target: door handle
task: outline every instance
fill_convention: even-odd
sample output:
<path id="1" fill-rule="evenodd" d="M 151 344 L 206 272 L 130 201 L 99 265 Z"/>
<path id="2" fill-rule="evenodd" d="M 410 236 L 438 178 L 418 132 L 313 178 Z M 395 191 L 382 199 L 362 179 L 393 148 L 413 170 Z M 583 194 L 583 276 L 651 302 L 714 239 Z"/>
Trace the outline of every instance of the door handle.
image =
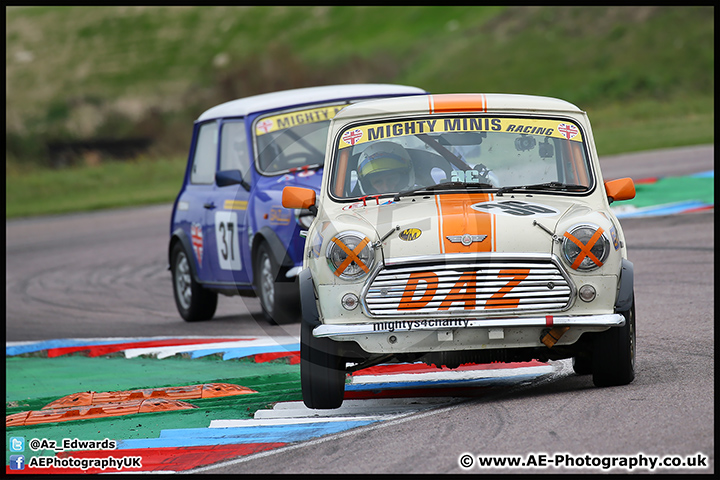
<path id="1" fill-rule="evenodd" d="M 203 205 L 205 209 L 214 209 L 215 207 L 215 206 L 214 202 L 208 202 Z"/>

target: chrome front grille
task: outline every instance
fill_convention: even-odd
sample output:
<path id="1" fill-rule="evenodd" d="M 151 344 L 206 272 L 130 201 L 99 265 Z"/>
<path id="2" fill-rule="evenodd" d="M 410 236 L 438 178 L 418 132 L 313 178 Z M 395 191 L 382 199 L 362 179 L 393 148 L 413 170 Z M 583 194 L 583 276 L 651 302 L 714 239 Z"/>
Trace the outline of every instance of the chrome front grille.
<path id="1" fill-rule="evenodd" d="M 570 307 L 574 291 L 574 287 L 561 267 L 556 257 L 550 255 L 502 256 L 495 254 L 456 254 L 437 257 L 419 257 L 405 260 L 401 263 L 389 264 L 379 270 L 364 291 L 363 301 L 366 312 L 373 316 L 408 315 L 433 316 L 469 316 L 520 313 L 531 311 L 561 311 Z"/>

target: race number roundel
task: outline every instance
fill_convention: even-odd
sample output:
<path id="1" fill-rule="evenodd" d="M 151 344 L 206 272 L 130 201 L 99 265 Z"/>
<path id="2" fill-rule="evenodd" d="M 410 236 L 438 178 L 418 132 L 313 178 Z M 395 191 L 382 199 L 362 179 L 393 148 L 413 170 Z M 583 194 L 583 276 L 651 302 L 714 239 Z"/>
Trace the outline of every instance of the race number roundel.
<path id="1" fill-rule="evenodd" d="M 218 261 L 220 268 L 224 270 L 242 270 L 238 236 L 238 224 L 236 212 L 222 211 L 215 214 L 215 232 L 217 249 Z"/>

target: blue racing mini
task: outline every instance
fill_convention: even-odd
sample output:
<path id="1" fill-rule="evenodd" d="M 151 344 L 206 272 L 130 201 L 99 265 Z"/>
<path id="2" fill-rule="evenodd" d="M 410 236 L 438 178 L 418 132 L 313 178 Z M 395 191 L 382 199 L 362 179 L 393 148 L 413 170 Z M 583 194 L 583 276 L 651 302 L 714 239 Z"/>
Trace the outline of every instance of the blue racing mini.
<path id="1" fill-rule="evenodd" d="M 281 195 L 285 185 L 309 187 L 319 192 L 330 120 L 349 103 L 365 99 L 422 94 L 423 90 L 409 86 L 374 84 L 359 84 L 303 88 L 258 95 L 227 102 L 209 109 L 196 120 L 184 182 L 173 206 L 168 253 L 176 306 L 183 319 L 189 322 L 212 319 L 216 309 L 218 294 L 259 297 L 264 316 L 270 321 L 280 323 L 299 319 L 299 296 L 296 277 L 301 268 L 304 245 L 301 230 L 307 230 L 314 217 L 309 209 L 287 209 L 282 206 Z"/>

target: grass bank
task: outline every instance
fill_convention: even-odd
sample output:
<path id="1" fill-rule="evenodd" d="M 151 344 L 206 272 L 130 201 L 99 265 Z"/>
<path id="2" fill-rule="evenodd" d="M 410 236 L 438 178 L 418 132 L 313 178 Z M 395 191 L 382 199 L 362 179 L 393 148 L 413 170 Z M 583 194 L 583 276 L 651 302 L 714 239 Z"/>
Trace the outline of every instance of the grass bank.
<path id="1" fill-rule="evenodd" d="M 10 218 L 67 213 L 172 202 L 177 194 L 181 186 L 186 163 L 184 158 L 179 157 L 172 159 L 139 159 L 131 161 L 113 161 L 94 166 L 76 166 L 58 170 L 32 168 L 8 171 L 6 179 L 6 218 Z"/>

